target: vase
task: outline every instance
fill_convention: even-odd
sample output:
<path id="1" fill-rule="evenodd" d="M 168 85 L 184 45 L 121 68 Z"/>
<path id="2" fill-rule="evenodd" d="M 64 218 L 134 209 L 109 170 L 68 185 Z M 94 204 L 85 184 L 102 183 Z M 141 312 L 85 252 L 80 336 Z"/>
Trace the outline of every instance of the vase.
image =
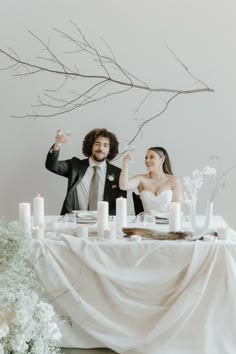
<path id="1" fill-rule="evenodd" d="M 193 231 L 198 232 L 204 232 L 210 228 L 211 228 L 212 223 L 213 209 L 213 202 L 207 202 L 206 209 L 206 213 L 203 220 L 202 224 L 199 224 L 197 220 L 196 203 L 192 203 L 190 206 L 190 221 Z"/>

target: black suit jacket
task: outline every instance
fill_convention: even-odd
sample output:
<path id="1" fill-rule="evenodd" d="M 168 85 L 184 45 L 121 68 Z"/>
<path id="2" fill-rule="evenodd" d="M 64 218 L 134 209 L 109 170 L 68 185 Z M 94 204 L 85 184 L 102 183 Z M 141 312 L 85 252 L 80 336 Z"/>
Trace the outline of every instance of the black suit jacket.
<path id="1" fill-rule="evenodd" d="M 89 165 L 89 159 L 84 159 L 82 160 L 75 157 L 64 161 L 59 161 L 59 151 L 53 152 L 51 148 L 47 156 L 45 165 L 48 170 L 54 173 L 65 177 L 68 179 L 68 183 L 66 196 L 62 207 L 61 214 L 63 215 L 72 211 L 73 210 L 78 210 L 79 208 L 77 189 L 76 187 L 83 177 Z M 107 168 L 105 185 L 104 190 L 104 196 L 103 200 L 109 202 L 109 215 L 115 215 L 116 211 L 116 198 L 121 197 L 126 197 L 127 193 L 119 189 L 119 178 L 121 169 L 107 162 Z"/>

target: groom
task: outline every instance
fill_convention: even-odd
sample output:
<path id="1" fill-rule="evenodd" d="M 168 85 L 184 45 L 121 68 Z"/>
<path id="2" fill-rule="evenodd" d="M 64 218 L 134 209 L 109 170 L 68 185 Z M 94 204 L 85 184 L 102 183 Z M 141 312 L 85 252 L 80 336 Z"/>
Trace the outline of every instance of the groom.
<path id="1" fill-rule="evenodd" d="M 61 214 L 69 213 L 73 210 L 96 210 L 97 201 L 109 201 L 109 215 L 115 215 L 116 211 L 116 198 L 121 197 L 126 197 L 126 192 L 120 190 L 119 185 L 120 168 L 113 165 L 108 162 L 116 157 L 118 153 L 118 141 L 115 135 L 104 128 L 99 129 L 94 129 L 87 134 L 84 138 L 82 146 L 82 152 L 87 158 L 82 160 L 76 157 L 63 161 L 59 161 L 60 146 L 68 141 L 68 135 L 62 134 L 59 129 L 56 135 L 54 144 L 48 153 L 46 160 L 46 168 L 52 172 L 67 178 L 68 180 L 67 193 L 62 207 Z"/>

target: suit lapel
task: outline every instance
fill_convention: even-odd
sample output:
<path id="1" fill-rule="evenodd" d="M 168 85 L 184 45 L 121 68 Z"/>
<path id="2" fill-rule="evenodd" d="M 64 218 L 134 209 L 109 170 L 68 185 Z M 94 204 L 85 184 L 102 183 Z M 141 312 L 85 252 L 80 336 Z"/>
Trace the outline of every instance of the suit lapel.
<path id="1" fill-rule="evenodd" d="M 74 182 L 72 187 L 76 186 L 81 180 L 84 176 L 89 165 L 89 160 L 87 159 L 83 160 L 81 160 L 78 168 L 78 172 L 76 176 L 75 177 Z"/>
<path id="2" fill-rule="evenodd" d="M 107 176 L 109 175 L 110 171 L 110 165 L 106 160 L 107 167 L 105 180 L 104 193 L 104 199 L 106 202 L 109 192 L 109 182 Z"/>
<path id="3" fill-rule="evenodd" d="M 81 161 L 81 165 L 79 171 L 79 178 L 78 182 L 82 181 L 81 180 L 84 176 L 87 169 L 89 165 L 89 159 L 86 159 Z"/>
<path id="4" fill-rule="evenodd" d="M 104 200 L 109 200 L 109 197 L 112 191 L 113 186 L 117 184 L 119 182 L 116 179 L 116 177 L 114 181 L 109 180 L 109 175 L 111 176 L 115 175 L 114 172 L 113 166 L 108 162 L 107 163 L 107 167 L 106 176 L 104 192 Z"/>

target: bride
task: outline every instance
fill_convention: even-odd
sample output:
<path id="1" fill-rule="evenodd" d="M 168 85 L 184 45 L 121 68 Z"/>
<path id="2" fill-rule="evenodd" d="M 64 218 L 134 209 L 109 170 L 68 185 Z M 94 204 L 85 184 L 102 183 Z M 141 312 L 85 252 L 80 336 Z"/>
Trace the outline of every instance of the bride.
<path id="1" fill-rule="evenodd" d="M 145 213 L 148 213 L 153 210 L 163 213 L 168 213 L 169 206 L 170 202 L 182 202 L 182 187 L 178 178 L 173 175 L 169 156 L 166 150 L 161 147 L 150 147 L 147 151 L 145 157 L 145 163 L 147 170 L 146 174 L 137 175 L 129 179 L 128 174 L 128 168 L 129 164 L 133 159 L 131 153 L 127 153 L 123 158 L 122 169 L 119 182 L 120 189 L 125 190 L 133 190 L 138 188 Z"/>

